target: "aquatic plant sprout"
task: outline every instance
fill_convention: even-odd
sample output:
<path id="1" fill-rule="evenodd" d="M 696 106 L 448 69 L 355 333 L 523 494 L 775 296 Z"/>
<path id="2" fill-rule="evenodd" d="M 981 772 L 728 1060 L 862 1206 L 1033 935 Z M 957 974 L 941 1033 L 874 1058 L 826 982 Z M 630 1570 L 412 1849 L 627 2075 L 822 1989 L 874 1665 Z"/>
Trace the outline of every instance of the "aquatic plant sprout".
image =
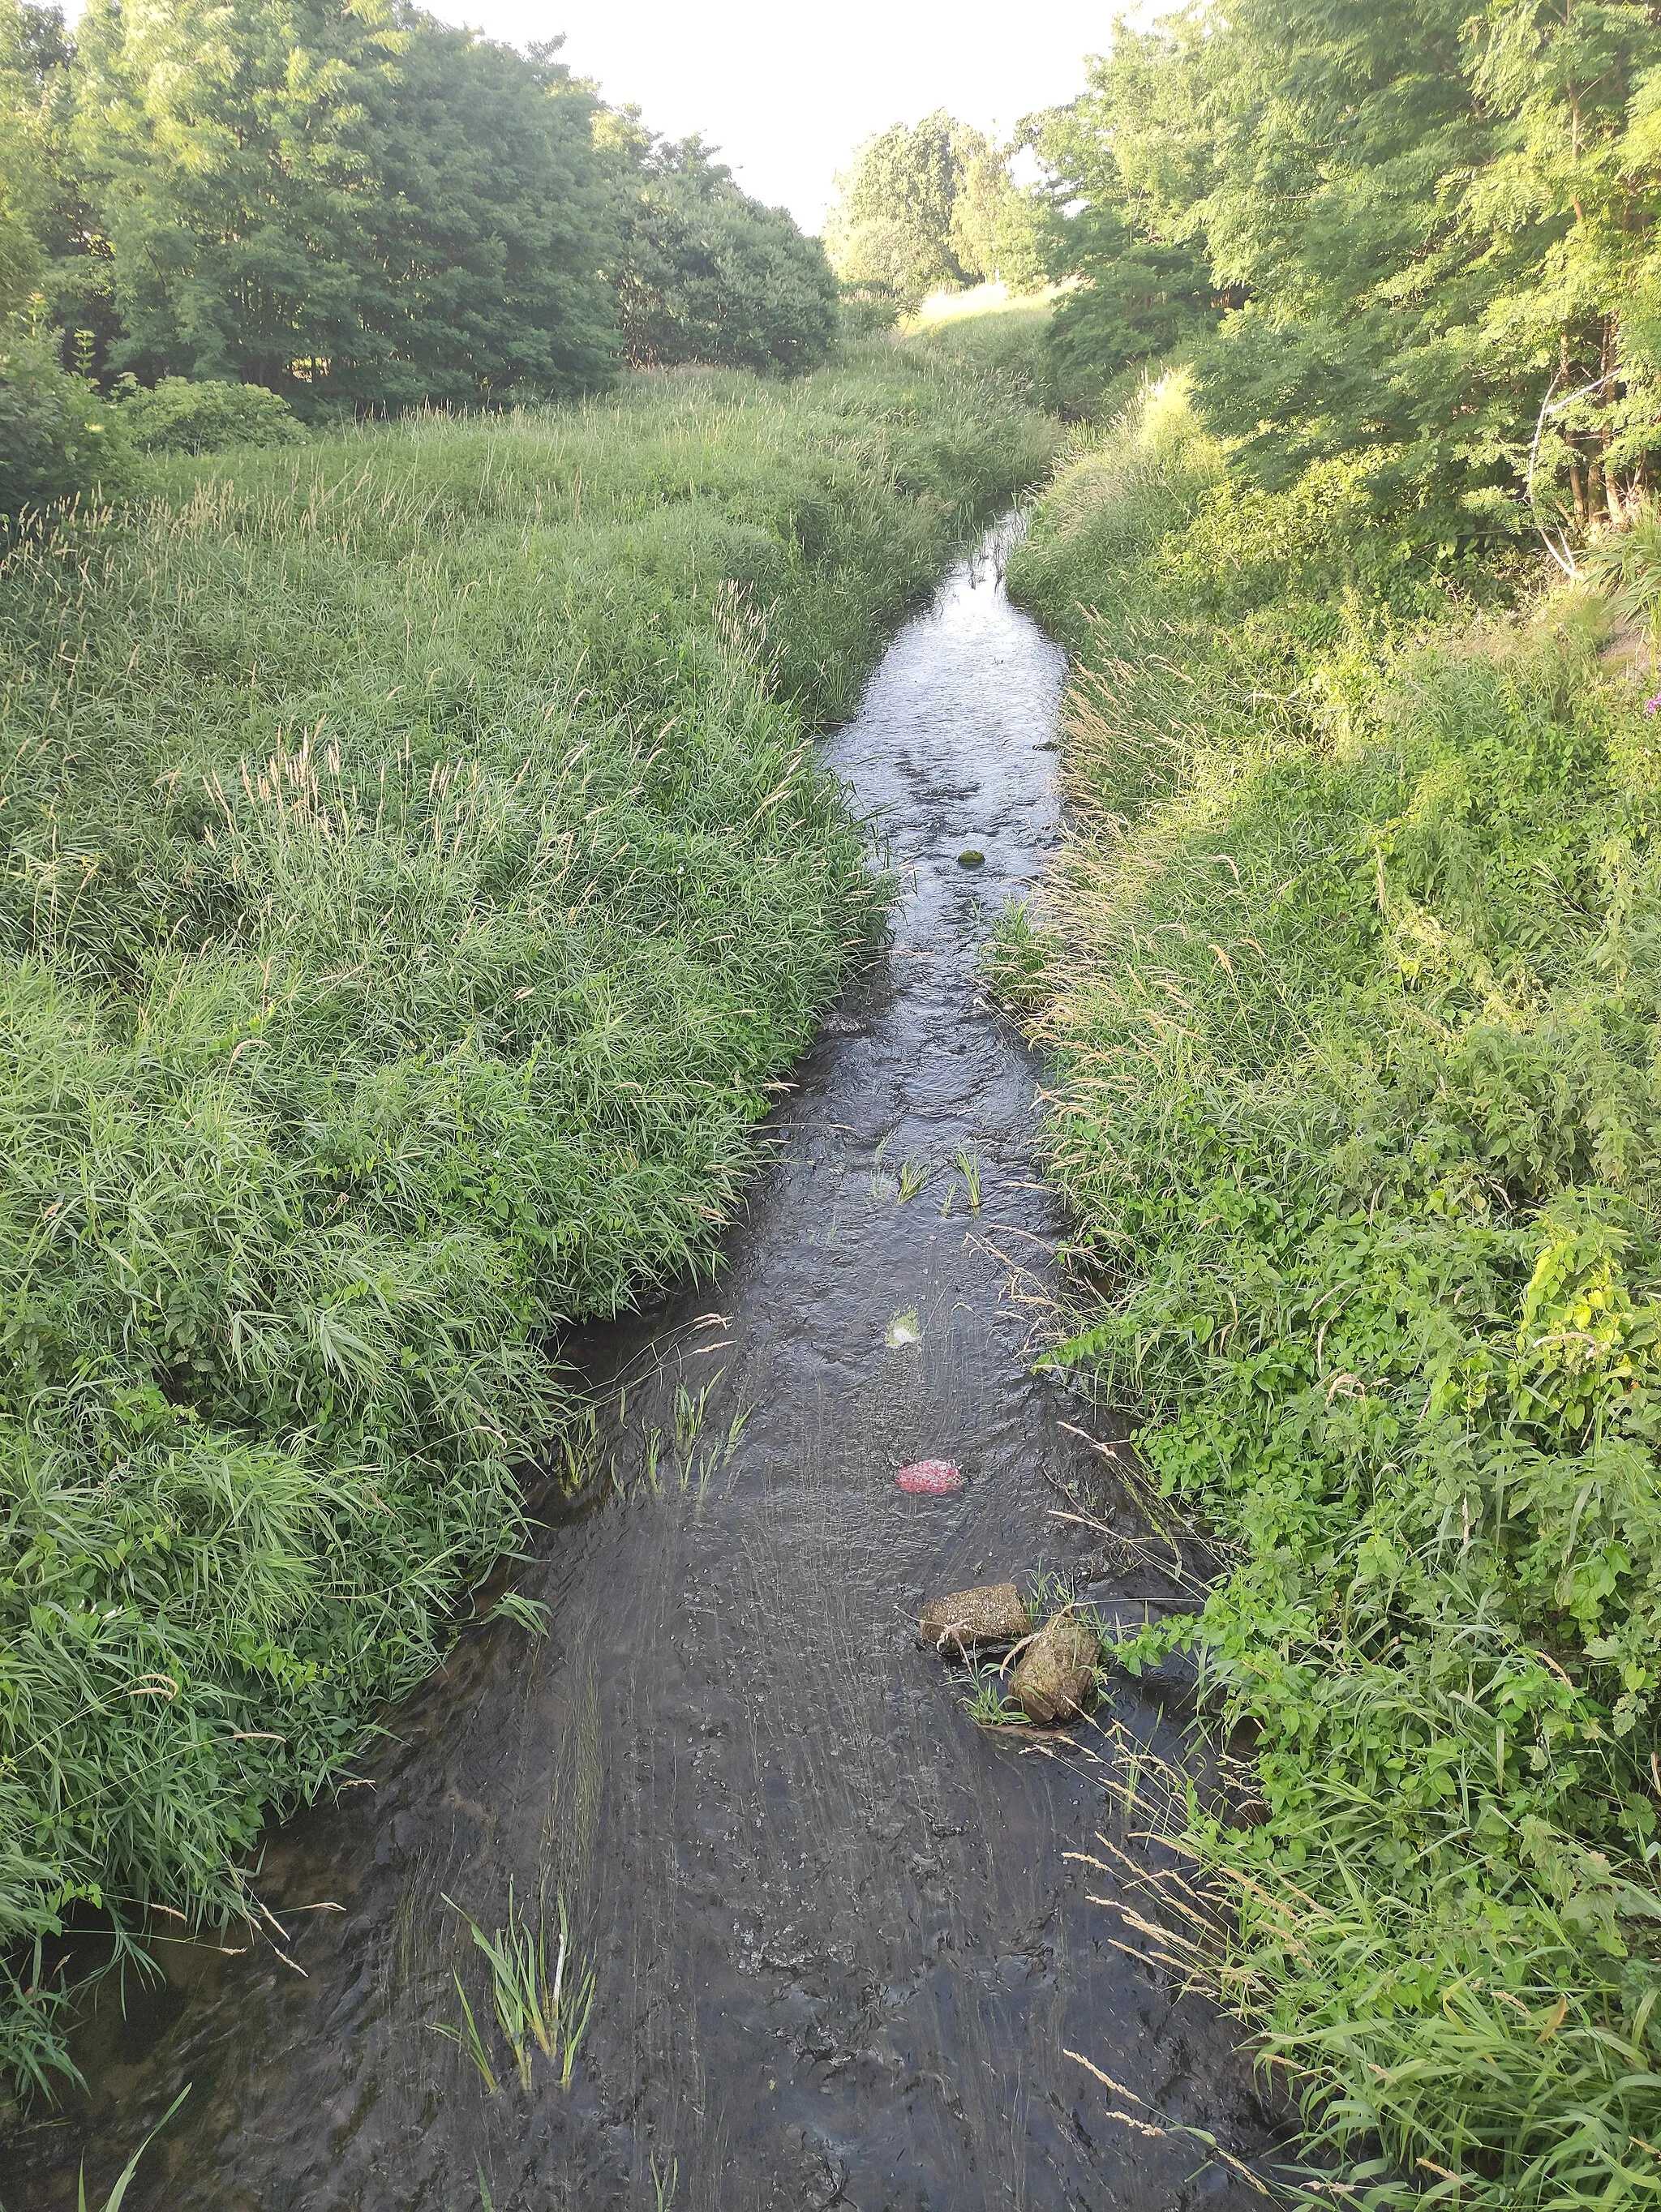
<path id="1" fill-rule="evenodd" d="M 907 1158 L 902 1164 L 897 1176 L 897 1202 L 904 1203 L 918 1194 L 928 1182 L 930 1171 L 926 1163 Z"/>
<path id="2" fill-rule="evenodd" d="M 431 2022 L 432 2033 L 456 2044 L 472 2063 L 489 2097 L 497 2095 L 501 2086 L 491 2051 L 479 2028 L 467 1990 L 459 1971 L 452 1975 L 461 2016 L 459 2023 Z"/>
<path id="3" fill-rule="evenodd" d="M 978 1666 L 974 1669 L 972 1691 L 959 1701 L 966 1715 L 979 1727 L 1027 1726 L 1026 1714 L 1006 1694 L 1005 1677 L 1000 1668 L 994 1666 Z"/>
<path id="4" fill-rule="evenodd" d="M 144 2153 L 183 2105 L 191 2090 L 188 2084 L 176 2096 L 161 2119 L 144 2138 L 120 2172 L 104 2203 L 101 2212 L 119 2212 Z M 88 2212 L 83 2165 L 77 2177 L 77 2212 Z"/>
<path id="5" fill-rule="evenodd" d="M 955 1155 L 956 1164 L 963 1179 L 968 1206 L 971 1212 L 979 1212 L 982 1203 L 982 1188 L 980 1163 L 977 1154 L 967 1149 L 960 1149 Z"/>
<path id="6" fill-rule="evenodd" d="M 575 2059 L 593 2008 L 598 1973 L 592 1957 L 578 1962 L 571 1954 L 569 1916 L 563 1893 L 556 1898 L 557 1937 L 551 1946 L 545 1897 L 532 1924 L 516 1911 L 510 1877 L 506 1926 L 489 1934 L 450 1899 L 444 1899 L 462 1918 L 489 1966 L 496 2022 L 511 2055 L 520 2086 L 528 2094 L 532 2086 L 534 2052 L 538 2050 L 554 2068 L 562 2089 L 569 2087 Z M 490 2095 L 496 2094 L 501 2083 L 459 1972 L 453 1978 L 463 2015 L 459 2024 L 433 2023 L 434 2032 L 457 2044 L 472 2062 Z"/>

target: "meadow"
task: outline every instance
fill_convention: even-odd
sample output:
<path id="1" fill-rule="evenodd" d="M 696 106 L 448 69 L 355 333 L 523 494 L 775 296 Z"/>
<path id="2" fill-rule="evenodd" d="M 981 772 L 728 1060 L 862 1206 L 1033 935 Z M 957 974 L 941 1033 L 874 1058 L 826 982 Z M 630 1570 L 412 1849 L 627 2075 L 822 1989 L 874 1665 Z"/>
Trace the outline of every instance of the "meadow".
<path id="1" fill-rule="evenodd" d="M 48 1972 L 65 1917 L 95 1916 L 137 1944 L 158 1911 L 211 1924 L 249 1909 L 243 1867 L 264 1820 L 338 1779 L 375 1713 L 435 1663 L 469 1590 L 526 1534 L 520 1481 L 561 1429 L 558 1333 L 715 1262 L 775 1088 L 881 927 L 887 890 L 842 788 L 815 763 L 813 730 L 848 711 L 886 631 L 978 520 L 1047 466 L 1051 432 L 1005 377 L 881 345 L 791 385 L 715 371 L 642 374 L 587 404 L 486 416 L 419 416 L 277 449 L 155 461 L 143 497 L 14 537 L 0 578 L 0 1013 L 6 1041 L 0 1174 L 0 2059 L 25 2086 L 64 2068 L 64 1993 Z"/>
<path id="2" fill-rule="evenodd" d="M 1132 1672 L 1186 1651 L 1208 1728 L 1248 1759 L 1237 1791 L 1181 1813 L 1194 1888 L 1164 1915 L 1166 1954 L 1251 2021 L 1266 2068 L 1303 2099 L 1318 2202 L 1489 2208 L 1636 2207 L 1661 2189 L 1661 1784 L 1652 1749 L 1661 1678 L 1661 1535 L 1653 1459 L 1661 1425 L 1661 762 L 1634 606 L 1656 596 L 1647 526 L 1605 548 L 1603 582 L 1518 592 L 1521 558 L 1436 574 L 1368 495 L 1376 455 L 1320 462 L 1281 491 L 1253 483 L 1202 424 L 1180 371 L 1075 449 L 1039 505 L 1013 586 L 1076 651 L 1062 761 L 1078 834 L 1043 906 L 1007 918 L 996 957 L 1000 985 L 1050 1054 L 1049 1169 L 1075 1215 L 1079 1297 L 1055 1364 L 1110 1403 L 1139 1410 L 1142 1464 L 1212 1547 L 1221 1571 L 1184 1617 L 1122 1644 L 1114 1662 Z"/>

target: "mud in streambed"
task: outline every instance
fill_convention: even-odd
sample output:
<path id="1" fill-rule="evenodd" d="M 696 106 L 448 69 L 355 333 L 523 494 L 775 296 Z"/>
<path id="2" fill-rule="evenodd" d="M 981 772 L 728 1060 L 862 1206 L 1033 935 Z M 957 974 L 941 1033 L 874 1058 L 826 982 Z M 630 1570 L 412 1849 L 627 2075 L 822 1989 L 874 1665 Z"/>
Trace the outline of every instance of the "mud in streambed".
<path id="1" fill-rule="evenodd" d="M 77 2049 L 91 2094 L 0 2154 L 9 2212 L 71 2206 L 83 2146 L 92 2203 L 184 2084 L 192 2094 L 142 2166 L 128 2212 L 597 2212 L 670 2204 L 689 2212 L 966 2212 L 1260 2205 L 1251 2183 L 1187 2135 L 1147 2133 L 1112 2116 L 1135 2112 L 1209 2130 L 1250 2165 L 1271 2139 L 1229 2026 L 1113 1947 L 1118 1923 L 1085 1893 L 1107 1880 L 1074 1862 L 1106 1819 L 1092 1770 L 974 1728 L 959 1705 L 966 1679 L 916 1646 L 915 1618 L 924 1598 L 1042 1565 L 1076 1574 L 1088 1534 L 1054 1518 L 1055 1486 L 1095 1472 L 1073 1405 L 1029 1369 L 1033 1316 L 1011 1263 L 1041 1287 L 1060 1224 L 1033 1170 L 1035 1066 L 977 987 L 977 953 L 1000 908 L 1037 880 L 1061 830 L 1051 751 L 1063 657 L 1005 598 L 995 537 L 899 635 L 829 758 L 880 820 L 908 887 L 888 957 L 832 1019 L 776 1119 L 777 1164 L 758 1184 L 722 1281 L 641 1323 L 588 1332 L 569 1352 L 607 1407 L 596 1446 L 625 1483 L 549 1522 L 515 1587 L 551 1608 L 545 1639 L 506 1624 L 472 1630 L 340 1800 L 272 1833 L 257 1882 L 301 1975 L 262 1940 L 241 1955 L 164 1945 L 165 1987 L 107 1984 Z M 460 2051 L 430 2031 L 456 2016 L 453 1971 L 484 1989 L 450 1898 L 489 1929 L 505 1918 L 509 1877 L 520 1900 L 558 1887 L 598 1969 L 598 2001 L 569 2091 L 547 2075 L 489 2098 Z M 894 1469 L 930 1456 L 957 1462 L 968 1480 L 954 1495 L 903 1495 Z M 1135 1737 L 1159 1740 L 1162 1716 L 1127 1688 L 1116 1716 Z M 1171 1592 L 1121 1576 L 1110 1595 L 1132 1613 Z M 1115 2099 L 1071 2053 L 1085 2054 L 1146 2105 Z"/>

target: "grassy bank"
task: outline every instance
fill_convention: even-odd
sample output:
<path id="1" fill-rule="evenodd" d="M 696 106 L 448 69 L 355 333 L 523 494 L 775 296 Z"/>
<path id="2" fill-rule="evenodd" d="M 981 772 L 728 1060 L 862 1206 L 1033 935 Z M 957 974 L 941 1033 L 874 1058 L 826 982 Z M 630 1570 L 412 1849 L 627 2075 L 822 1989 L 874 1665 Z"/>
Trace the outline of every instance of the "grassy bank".
<path id="1" fill-rule="evenodd" d="M 1008 295 L 1001 283 L 988 283 L 964 293 L 933 295 L 904 325 L 907 345 L 923 356 L 1000 376 L 1019 395 L 1031 398 L 1052 414 L 1065 412 L 1056 375 L 1052 331 L 1053 300 L 1046 295 Z"/>
<path id="2" fill-rule="evenodd" d="M 1254 489 L 1198 428 L 1178 379 L 1062 470 L 1013 568 L 1013 586 L 1080 655 L 1068 708 L 1064 771 L 1082 832 L 1041 911 L 1006 926 L 1000 975 L 1050 1054 L 1050 1160 L 1097 1282 L 1056 1358 L 1116 1403 L 1141 1408 L 1144 1462 L 1210 1536 L 1225 1565 L 1201 1609 L 1119 1653 L 1133 1671 L 1179 1645 L 1197 1659 L 1206 1709 L 1254 1752 L 1256 1798 L 1189 1820 L 1218 1918 L 1208 1938 L 1172 1919 L 1172 1942 L 1262 2031 L 1264 2054 L 1298 2087 L 1341 2202 L 1500 2208 L 1649 2205 L 1661 2185 L 1661 1918 L 1655 1724 L 1661 1672 L 1661 756 L 1640 685 L 1604 665 L 1610 610 L 1595 591 L 1563 592 L 1505 614 L 1493 572 L 1440 581 L 1395 546 L 1368 496 L 1368 458 L 1323 465 L 1281 494 Z"/>
<path id="3" fill-rule="evenodd" d="M 270 1808 L 312 1796 L 343 1767 L 373 1711 L 432 1665 L 452 1607 L 520 1526 L 514 1469 L 548 1440 L 560 1407 L 548 1349 L 560 1328 L 709 1261 L 751 1158 L 751 1126 L 875 926 L 883 897 L 840 788 L 814 765 L 810 727 L 846 709 L 888 626 L 977 518 L 1043 468 L 1049 434 L 1001 381 L 885 349 L 789 386 L 705 373 L 640 377 L 603 404 L 511 418 L 417 422 L 169 469 L 149 502 L 15 545 L 0 578 L 0 1017 L 5 1033 L 0 1200 L 4 1527 L 0 1540 L 0 1943 L 20 1976 L 0 2002 L 0 2056 L 25 2080 L 54 2063 L 54 1993 L 39 1984 L 40 1942 L 82 1901 L 140 1935 L 155 1904 L 210 1918 L 237 1910 L 240 1855 Z"/>

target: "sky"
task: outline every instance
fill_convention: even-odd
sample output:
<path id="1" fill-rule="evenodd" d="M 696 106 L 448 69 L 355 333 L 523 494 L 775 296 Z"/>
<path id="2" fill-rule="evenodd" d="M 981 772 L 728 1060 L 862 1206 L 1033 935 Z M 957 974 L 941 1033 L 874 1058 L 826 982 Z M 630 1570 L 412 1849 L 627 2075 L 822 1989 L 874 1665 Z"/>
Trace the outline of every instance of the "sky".
<path id="1" fill-rule="evenodd" d="M 1115 0 L 1029 0 L 1027 6 L 996 0 L 427 0 L 435 14 L 520 46 L 565 33 L 562 56 L 578 75 L 595 79 L 609 104 L 637 103 L 648 126 L 675 138 L 697 132 L 718 147 L 745 190 L 768 204 L 787 205 L 806 230 L 818 231 L 833 191 L 833 176 L 857 143 L 897 119 L 912 123 L 937 106 L 984 130 L 1070 97 L 1083 86 L 1083 57 L 1106 46 Z"/>

